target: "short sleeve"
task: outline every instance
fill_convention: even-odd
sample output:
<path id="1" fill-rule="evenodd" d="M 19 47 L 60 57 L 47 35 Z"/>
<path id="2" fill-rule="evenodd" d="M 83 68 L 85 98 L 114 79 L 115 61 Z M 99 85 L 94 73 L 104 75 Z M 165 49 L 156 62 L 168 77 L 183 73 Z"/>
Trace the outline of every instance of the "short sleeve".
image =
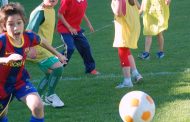
<path id="1" fill-rule="evenodd" d="M 31 31 L 26 31 L 24 34 L 24 38 L 25 42 L 28 46 L 26 47 L 32 47 L 40 44 L 41 43 L 41 39 L 40 36 L 35 33 Z"/>
<path id="2" fill-rule="evenodd" d="M 31 14 L 30 17 L 30 19 L 28 24 L 26 30 L 31 30 L 37 33 L 38 33 L 40 25 L 44 22 L 45 18 L 44 17 L 44 11 L 43 10 L 39 10 L 41 11 L 37 11 L 35 14 Z"/>

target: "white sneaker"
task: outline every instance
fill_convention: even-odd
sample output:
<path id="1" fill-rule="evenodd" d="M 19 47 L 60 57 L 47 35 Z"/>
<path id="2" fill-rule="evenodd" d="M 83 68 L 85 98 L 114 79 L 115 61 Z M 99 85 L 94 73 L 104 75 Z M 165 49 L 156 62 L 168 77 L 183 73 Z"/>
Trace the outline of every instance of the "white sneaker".
<path id="1" fill-rule="evenodd" d="M 53 95 L 47 96 L 45 98 L 45 102 L 50 104 L 52 106 L 56 108 L 57 107 L 63 107 L 64 105 L 64 104 L 61 100 L 56 94 L 51 94 Z"/>
<path id="2" fill-rule="evenodd" d="M 134 83 L 138 83 L 142 82 L 142 81 L 143 78 L 141 74 L 136 74 L 138 75 L 134 75 L 133 77 L 135 81 L 134 82 Z"/>
<path id="3" fill-rule="evenodd" d="M 114 88 L 116 88 L 120 89 L 121 88 L 128 87 L 129 88 L 133 87 L 133 86 L 132 82 L 129 82 L 125 83 L 127 82 L 123 82 L 121 83 Z"/>

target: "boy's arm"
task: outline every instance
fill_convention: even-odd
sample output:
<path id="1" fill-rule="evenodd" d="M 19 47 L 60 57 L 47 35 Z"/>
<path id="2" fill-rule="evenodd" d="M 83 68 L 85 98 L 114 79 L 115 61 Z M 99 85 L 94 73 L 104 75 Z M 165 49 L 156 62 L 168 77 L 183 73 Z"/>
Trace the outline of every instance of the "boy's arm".
<path id="1" fill-rule="evenodd" d="M 9 57 L 3 57 L 1 58 L 0 59 L 0 64 L 7 63 L 9 61 L 8 58 Z"/>
<path id="2" fill-rule="evenodd" d="M 112 0 L 111 5 L 111 6 L 113 13 L 117 16 L 122 16 L 123 15 L 122 10 L 122 0 Z"/>
<path id="3" fill-rule="evenodd" d="M 142 0 L 140 8 L 139 13 L 140 14 L 142 15 L 146 8 L 146 5 L 145 5 L 147 2 L 147 0 Z"/>
<path id="4" fill-rule="evenodd" d="M 168 6 L 169 4 L 170 6 L 171 0 L 165 0 L 165 2 Z"/>
<path id="5" fill-rule="evenodd" d="M 45 39 L 41 39 L 41 44 L 39 45 L 46 49 L 59 58 L 60 61 L 64 64 L 68 63 L 66 62 L 67 60 L 67 58 L 63 55 L 60 53 L 50 45 L 49 45 Z"/>
<path id="6" fill-rule="evenodd" d="M 85 13 L 83 19 L 85 20 L 87 24 L 90 29 L 91 32 L 94 32 L 94 29 L 90 21 L 86 15 Z"/>
<path id="7" fill-rule="evenodd" d="M 0 60 L 0 64 L 7 63 L 11 61 L 15 61 L 22 60 L 23 56 L 22 56 L 18 54 L 11 54 L 10 56 L 6 57 L 1 57 Z"/>
<path id="8" fill-rule="evenodd" d="M 140 10 L 141 6 L 138 0 L 134 0 L 134 2 L 138 9 Z"/>
<path id="9" fill-rule="evenodd" d="M 71 33 L 73 35 L 77 35 L 77 30 L 70 25 L 62 14 L 58 12 L 58 17 L 64 25 Z"/>
<path id="10" fill-rule="evenodd" d="M 32 14 L 31 13 L 29 22 L 26 28 L 26 30 L 30 30 L 36 33 L 38 33 L 40 25 L 45 21 L 44 15 L 44 11 L 42 10 L 37 12 L 36 11 L 35 15 Z"/>

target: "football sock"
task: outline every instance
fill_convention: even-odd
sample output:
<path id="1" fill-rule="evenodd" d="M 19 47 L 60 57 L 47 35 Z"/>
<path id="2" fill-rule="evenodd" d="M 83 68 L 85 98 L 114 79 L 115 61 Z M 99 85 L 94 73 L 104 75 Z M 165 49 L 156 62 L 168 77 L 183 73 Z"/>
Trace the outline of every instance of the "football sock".
<path id="1" fill-rule="evenodd" d="M 126 77 L 128 78 L 124 78 L 124 83 L 128 83 L 132 82 L 131 79 L 131 77 Z"/>
<path id="2" fill-rule="evenodd" d="M 31 122 L 44 122 L 44 118 L 37 118 L 33 116 L 31 116 L 30 121 Z"/>
<path id="3" fill-rule="evenodd" d="M 48 83 L 48 89 L 47 96 L 54 94 L 55 88 L 62 75 L 63 69 L 63 67 L 58 67 L 60 68 L 53 69 L 53 70 L 49 78 Z"/>
<path id="4" fill-rule="evenodd" d="M 0 122 L 8 122 L 8 120 L 7 116 L 2 116 L 4 117 L 0 118 Z"/>
<path id="5" fill-rule="evenodd" d="M 139 73 L 137 69 L 133 69 L 135 70 L 132 70 L 132 76 L 135 76 L 139 74 Z"/>
<path id="6" fill-rule="evenodd" d="M 48 84 L 49 75 L 46 75 L 40 82 L 37 87 L 38 92 L 40 96 L 42 95 L 46 88 Z"/>

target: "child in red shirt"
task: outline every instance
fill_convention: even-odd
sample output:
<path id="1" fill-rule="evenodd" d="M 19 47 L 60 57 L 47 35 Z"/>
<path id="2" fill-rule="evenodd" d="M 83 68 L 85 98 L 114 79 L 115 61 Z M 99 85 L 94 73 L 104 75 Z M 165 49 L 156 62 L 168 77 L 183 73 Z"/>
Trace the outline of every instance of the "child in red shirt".
<path id="1" fill-rule="evenodd" d="M 94 30 L 90 22 L 85 13 L 87 6 L 87 0 L 61 0 L 61 3 L 58 12 L 58 20 L 57 29 L 58 31 L 61 35 L 63 43 L 64 44 L 66 45 L 67 49 L 66 49 L 68 61 L 69 61 L 75 49 L 76 48 L 80 54 L 84 62 L 85 68 L 85 72 L 90 74 L 97 75 L 100 73 L 95 69 L 95 62 L 92 56 L 91 49 L 87 39 L 83 33 L 84 32 L 81 28 L 80 25 L 83 18 L 87 23 L 92 33 Z"/>

